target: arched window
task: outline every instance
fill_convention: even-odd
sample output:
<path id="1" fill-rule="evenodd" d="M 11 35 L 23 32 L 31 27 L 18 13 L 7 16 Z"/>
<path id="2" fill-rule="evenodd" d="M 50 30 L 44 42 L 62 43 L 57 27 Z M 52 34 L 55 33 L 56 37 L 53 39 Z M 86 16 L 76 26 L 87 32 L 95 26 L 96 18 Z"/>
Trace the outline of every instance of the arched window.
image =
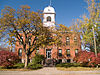
<path id="1" fill-rule="evenodd" d="M 18 55 L 21 56 L 22 56 L 22 48 L 19 48 Z"/>
<path id="2" fill-rule="evenodd" d="M 48 19 L 46 20 L 51 22 L 51 17 L 49 15 L 47 18 Z"/>

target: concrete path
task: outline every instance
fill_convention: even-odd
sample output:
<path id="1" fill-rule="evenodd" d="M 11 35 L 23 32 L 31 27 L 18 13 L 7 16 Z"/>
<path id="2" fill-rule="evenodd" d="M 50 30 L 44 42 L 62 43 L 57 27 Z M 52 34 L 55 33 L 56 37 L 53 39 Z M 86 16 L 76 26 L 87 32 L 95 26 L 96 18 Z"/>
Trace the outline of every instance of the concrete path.
<path id="1" fill-rule="evenodd" d="M 46 67 L 44 68 L 39 70 L 31 71 L 0 71 L 0 75 L 100 75 L 100 71 L 62 71 L 55 69 L 57 68 L 50 67 Z"/>

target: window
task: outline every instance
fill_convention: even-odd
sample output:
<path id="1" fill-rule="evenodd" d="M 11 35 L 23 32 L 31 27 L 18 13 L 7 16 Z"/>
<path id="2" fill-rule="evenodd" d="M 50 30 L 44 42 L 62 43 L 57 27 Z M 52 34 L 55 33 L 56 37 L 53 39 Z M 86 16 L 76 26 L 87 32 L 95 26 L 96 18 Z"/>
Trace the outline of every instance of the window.
<path id="1" fill-rule="evenodd" d="M 31 37 L 28 37 L 29 42 L 28 42 L 30 46 L 31 44 Z"/>
<path id="2" fill-rule="evenodd" d="M 70 49 L 67 49 L 67 55 L 69 58 L 70 54 Z"/>
<path id="3" fill-rule="evenodd" d="M 72 61 L 69 59 L 67 59 L 67 63 L 70 63 Z"/>
<path id="4" fill-rule="evenodd" d="M 36 40 L 39 40 L 38 36 L 37 38 L 36 36 Z"/>
<path id="5" fill-rule="evenodd" d="M 62 63 L 62 59 L 58 59 L 57 64 L 61 64 Z"/>
<path id="6" fill-rule="evenodd" d="M 51 41 L 52 41 L 52 37 L 47 37 L 47 38 L 46 42 L 49 46 Z"/>
<path id="7" fill-rule="evenodd" d="M 20 40 L 19 45 L 23 45 L 22 44 L 23 37 L 21 36 Z"/>
<path id="8" fill-rule="evenodd" d="M 19 48 L 18 55 L 21 56 L 22 56 L 22 48 Z"/>
<path id="9" fill-rule="evenodd" d="M 37 48 L 36 53 L 39 53 L 39 49 L 38 50 Z"/>
<path id="10" fill-rule="evenodd" d="M 47 37 L 48 42 L 50 40 L 52 40 L 52 37 Z"/>
<path id="11" fill-rule="evenodd" d="M 49 15 L 47 18 L 48 19 L 46 20 L 51 22 L 51 17 Z"/>
<path id="12" fill-rule="evenodd" d="M 75 55 L 79 54 L 78 53 L 78 49 L 75 49 Z"/>
<path id="13" fill-rule="evenodd" d="M 62 54 L 62 49 L 59 49 L 59 55 L 61 58 Z"/>
<path id="14" fill-rule="evenodd" d="M 70 39 L 67 35 L 66 40 L 66 45 L 70 45 Z"/>
<path id="15" fill-rule="evenodd" d="M 75 45 L 77 45 L 77 37 L 75 35 L 74 40 Z"/>

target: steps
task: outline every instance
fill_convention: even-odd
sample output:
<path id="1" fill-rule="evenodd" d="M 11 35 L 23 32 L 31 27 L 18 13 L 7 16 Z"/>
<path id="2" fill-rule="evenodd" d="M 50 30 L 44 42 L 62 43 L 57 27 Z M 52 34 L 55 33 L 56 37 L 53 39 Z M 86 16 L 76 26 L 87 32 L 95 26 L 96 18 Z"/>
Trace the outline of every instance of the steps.
<path id="1" fill-rule="evenodd" d="M 45 62 L 44 67 L 54 67 L 55 66 L 54 63 L 54 59 L 45 59 Z"/>

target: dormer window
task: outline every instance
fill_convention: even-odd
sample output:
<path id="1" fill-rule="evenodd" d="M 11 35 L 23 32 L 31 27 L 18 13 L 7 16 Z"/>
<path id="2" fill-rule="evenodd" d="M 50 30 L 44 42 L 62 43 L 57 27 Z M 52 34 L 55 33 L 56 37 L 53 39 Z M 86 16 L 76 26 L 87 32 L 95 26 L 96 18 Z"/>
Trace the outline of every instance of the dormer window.
<path id="1" fill-rule="evenodd" d="M 51 22 L 51 17 L 49 15 L 47 18 L 48 19 L 46 20 Z"/>
<path id="2" fill-rule="evenodd" d="M 50 11 L 50 9 L 47 10 Z"/>

